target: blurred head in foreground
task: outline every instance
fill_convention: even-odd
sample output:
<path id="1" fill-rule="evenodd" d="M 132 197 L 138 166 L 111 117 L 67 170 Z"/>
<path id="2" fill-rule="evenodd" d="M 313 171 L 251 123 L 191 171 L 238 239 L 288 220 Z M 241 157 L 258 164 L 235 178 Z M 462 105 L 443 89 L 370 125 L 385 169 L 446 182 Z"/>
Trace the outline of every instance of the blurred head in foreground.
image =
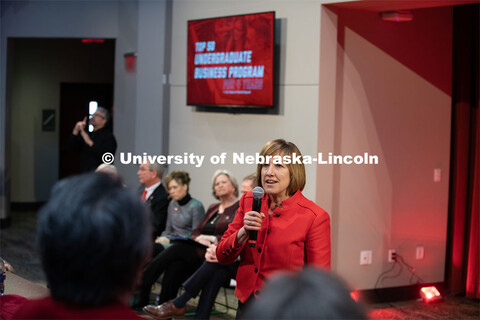
<path id="1" fill-rule="evenodd" d="M 54 300 L 81 307 L 97 307 L 119 302 L 126 303 L 138 280 L 143 266 L 151 251 L 151 246 L 149 217 L 144 206 L 135 194 L 124 188 L 119 180 L 104 174 L 92 173 L 62 180 L 55 185 L 52 191 L 50 201 L 40 210 L 37 231 L 37 239 L 43 267 L 52 296 Z"/>
<path id="2" fill-rule="evenodd" d="M 117 168 L 114 166 L 115 165 L 102 163 L 102 164 L 99 165 L 95 171 L 96 172 L 100 172 L 108 174 L 115 178 L 119 176 L 118 175 Z"/>
<path id="3" fill-rule="evenodd" d="M 244 319 L 367 319 L 367 316 L 362 306 L 356 303 L 351 297 L 349 291 L 342 281 L 328 273 L 316 268 L 307 268 L 302 271 L 297 273 L 279 275 L 273 278 L 266 286 L 259 298 L 253 301 L 241 318 Z"/>

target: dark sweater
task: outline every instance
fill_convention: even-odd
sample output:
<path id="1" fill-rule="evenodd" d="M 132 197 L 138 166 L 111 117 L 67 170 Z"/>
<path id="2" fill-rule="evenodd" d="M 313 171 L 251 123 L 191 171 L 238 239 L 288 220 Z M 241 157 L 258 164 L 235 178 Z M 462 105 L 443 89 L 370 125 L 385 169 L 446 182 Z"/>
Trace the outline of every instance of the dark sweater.
<path id="1" fill-rule="evenodd" d="M 67 150 L 72 151 L 77 151 L 80 153 L 81 163 L 81 168 L 83 172 L 93 171 L 102 163 L 102 155 L 107 152 L 115 154 L 117 147 L 117 143 L 115 138 L 111 132 L 106 128 L 104 127 L 99 130 L 88 133 L 94 144 L 91 147 L 86 144 L 80 133 L 77 135 L 71 135 L 68 143 Z"/>
<path id="2" fill-rule="evenodd" d="M 239 207 L 239 203 L 238 201 L 229 207 L 225 208 L 224 212 L 220 216 L 216 222 L 215 230 L 214 234 L 219 241 L 227 229 L 229 224 L 232 222 L 236 212 Z M 192 231 L 191 239 L 195 239 L 200 234 L 204 233 L 204 228 L 207 223 L 217 214 L 219 209 L 220 203 L 210 205 L 203 219 L 200 223 L 195 230 Z"/>

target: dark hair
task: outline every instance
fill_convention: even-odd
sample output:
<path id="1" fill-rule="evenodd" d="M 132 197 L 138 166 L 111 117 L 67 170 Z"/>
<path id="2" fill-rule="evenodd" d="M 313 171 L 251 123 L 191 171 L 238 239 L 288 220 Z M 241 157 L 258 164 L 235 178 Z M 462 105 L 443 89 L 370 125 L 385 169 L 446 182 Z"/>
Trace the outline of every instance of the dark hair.
<path id="1" fill-rule="evenodd" d="M 273 156 L 277 155 L 282 156 L 289 156 L 293 158 L 294 152 L 297 156 L 301 156 L 301 152 L 295 144 L 291 142 L 288 142 L 282 139 L 277 139 L 275 140 L 268 141 L 262 149 L 260 155 L 265 157 L 268 156 Z M 306 178 L 305 167 L 303 163 L 296 163 L 286 164 L 286 166 L 289 170 L 290 176 L 290 183 L 287 189 L 288 196 L 294 195 L 298 190 L 302 191 L 306 183 Z M 256 185 L 263 187 L 261 182 L 262 176 L 261 174 L 262 164 L 258 164 L 256 172 L 257 178 Z"/>
<path id="2" fill-rule="evenodd" d="M 187 190 L 188 192 L 188 187 L 191 180 L 189 176 L 188 172 L 182 171 L 172 171 L 172 172 L 168 174 L 165 178 L 165 185 L 168 191 L 168 185 L 170 181 L 175 180 L 178 184 L 183 185 L 187 185 Z"/>
<path id="3" fill-rule="evenodd" d="M 246 310 L 241 319 L 366 319 L 368 318 L 362 306 L 356 303 L 351 297 L 349 291 L 342 281 L 334 276 L 316 268 L 311 267 L 295 274 L 279 275 L 267 284 L 261 295 Z"/>
<path id="4" fill-rule="evenodd" d="M 91 173 L 59 181 L 53 188 L 49 202 L 40 210 L 37 231 L 37 239 L 43 267 L 53 299 L 82 307 L 102 306 L 117 301 L 127 293 L 133 292 L 139 272 L 151 253 L 151 235 L 148 212 L 135 194 L 123 187 L 119 180 L 100 173 Z"/>

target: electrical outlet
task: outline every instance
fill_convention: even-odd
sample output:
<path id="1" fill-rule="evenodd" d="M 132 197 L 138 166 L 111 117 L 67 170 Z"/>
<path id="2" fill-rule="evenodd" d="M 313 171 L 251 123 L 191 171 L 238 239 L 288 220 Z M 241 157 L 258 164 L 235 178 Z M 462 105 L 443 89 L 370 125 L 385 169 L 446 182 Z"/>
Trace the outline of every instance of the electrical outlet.
<path id="1" fill-rule="evenodd" d="M 418 245 L 416 249 L 416 259 L 419 260 L 423 260 L 424 258 L 424 247 L 422 245 Z"/>
<path id="2" fill-rule="evenodd" d="M 389 249 L 388 252 L 388 262 L 395 262 L 396 258 L 395 260 L 394 256 L 396 252 L 396 250 L 394 249 Z"/>
<path id="3" fill-rule="evenodd" d="M 364 250 L 360 252 L 360 265 L 367 265 L 372 264 L 372 250 Z"/>

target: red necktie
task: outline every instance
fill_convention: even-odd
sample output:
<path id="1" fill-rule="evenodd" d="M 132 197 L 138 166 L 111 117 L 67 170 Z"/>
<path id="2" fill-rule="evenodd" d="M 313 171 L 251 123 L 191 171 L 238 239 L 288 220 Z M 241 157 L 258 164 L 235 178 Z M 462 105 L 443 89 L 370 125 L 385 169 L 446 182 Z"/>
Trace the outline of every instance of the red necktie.
<path id="1" fill-rule="evenodd" d="M 146 188 L 143 193 L 141 198 L 142 202 L 145 202 L 146 200 L 146 196 L 147 192 Z"/>

